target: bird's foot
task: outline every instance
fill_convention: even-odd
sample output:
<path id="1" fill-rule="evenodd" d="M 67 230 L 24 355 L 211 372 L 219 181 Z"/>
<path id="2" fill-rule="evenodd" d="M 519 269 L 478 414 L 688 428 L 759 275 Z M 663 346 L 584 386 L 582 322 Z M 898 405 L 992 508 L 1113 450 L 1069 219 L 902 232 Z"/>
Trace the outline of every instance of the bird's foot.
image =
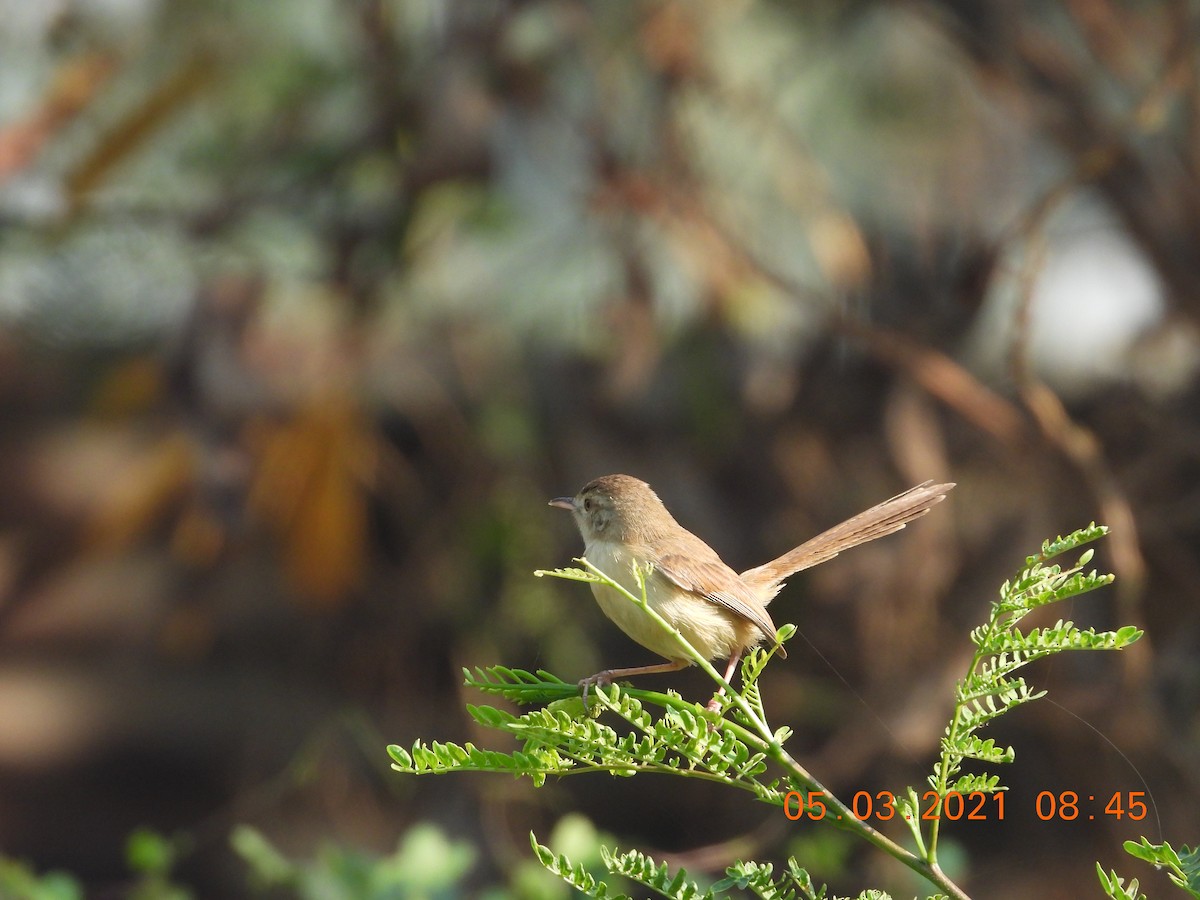
<path id="1" fill-rule="evenodd" d="M 583 704 L 585 713 L 589 711 L 589 694 L 592 688 L 606 686 L 612 683 L 615 672 L 614 670 L 605 670 L 582 679 L 578 683 L 582 696 Z"/>

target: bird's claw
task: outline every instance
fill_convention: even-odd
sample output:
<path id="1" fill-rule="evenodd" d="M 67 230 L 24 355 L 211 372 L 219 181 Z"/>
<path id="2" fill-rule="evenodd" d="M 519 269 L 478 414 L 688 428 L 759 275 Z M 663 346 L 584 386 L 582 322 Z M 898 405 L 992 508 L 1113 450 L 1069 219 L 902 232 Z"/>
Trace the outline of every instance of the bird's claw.
<path id="1" fill-rule="evenodd" d="M 590 692 L 592 688 L 605 686 L 612 683 L 612 671 L 606 670 L 582 679 L 577 683 L 581 690 L 583 705 L 585 713 L 590 712 L 588 700 Z"/>

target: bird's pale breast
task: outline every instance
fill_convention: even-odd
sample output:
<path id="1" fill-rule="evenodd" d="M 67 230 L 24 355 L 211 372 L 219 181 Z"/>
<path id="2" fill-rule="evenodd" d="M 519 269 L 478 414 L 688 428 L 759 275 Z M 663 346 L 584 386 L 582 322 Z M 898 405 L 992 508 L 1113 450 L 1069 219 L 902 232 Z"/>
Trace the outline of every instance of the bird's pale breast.
<path id="1" fill-rule="evenodd" d="M 721 606 L 677 586 L 660 574 L 652 573 L 646 585 L 648 603 L 701 654 L 709 659 L 727 658 L 747 642 L 746 635 L 748 625 Z M 601 611 L 627 635 L 642 646 L 667 659 L 685 659 L 673 636 L 666 633 L 635 604 L 609 586 L 594 583 L 593 592 Z M 634 562 L 645 566 L 645 560 L 636 560 L 624 545 L 598 540 L 587 547 L 584 552 L 589 561 L 636 596 L 640 596 L 633 570 Z"/>

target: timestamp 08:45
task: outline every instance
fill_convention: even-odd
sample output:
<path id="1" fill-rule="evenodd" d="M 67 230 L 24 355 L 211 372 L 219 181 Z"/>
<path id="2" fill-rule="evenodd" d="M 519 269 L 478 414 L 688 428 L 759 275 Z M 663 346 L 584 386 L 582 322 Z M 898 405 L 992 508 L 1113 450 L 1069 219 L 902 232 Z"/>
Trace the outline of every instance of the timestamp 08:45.
<path id="1" fill-rule="evenodd" d="M 1117 791 L 1106 797 L 1089 794 L 1085 796 L 1070 790 L 1055 792 L 1046 790 L 1036 794 L 1033 812 L 1042 821 L 1094 820 L 1098 815 L 1119 819 L 1143 820 L 1148 812 L 1144 791 Z M 919 809 L 914 812 L 922 820 L 1004 821 L 1006 812 L 1006 791 L 987 792 L 979 791 L 964 793 L 952 790 L 943 795 L 931 790 L 921 795 Z M 839 803 L 831 810 L 824 791 L 801 792 L 794 790 L 785 794 L 783 806 L 785 816 L 790 820 L 810 819 L 816 821 L 829 817 L 841 819 L 845 816 Z M 872 820 L 885 822 L 904 814 L 898 809 L 895 794 L 886 790 L 873 793 L 856 791 L 845 811 L 860 821 Z"/>

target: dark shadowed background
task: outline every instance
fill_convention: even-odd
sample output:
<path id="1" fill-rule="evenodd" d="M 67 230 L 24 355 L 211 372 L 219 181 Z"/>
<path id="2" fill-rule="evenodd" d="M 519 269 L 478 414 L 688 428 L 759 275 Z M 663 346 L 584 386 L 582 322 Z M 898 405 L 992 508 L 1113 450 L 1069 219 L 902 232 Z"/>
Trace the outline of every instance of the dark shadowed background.
<path id="1" fill-rule="evenodd" d="M 916 782 L 932 762 L 975 626 L 1000 585 L 1044 539 L 1097 520 L 1114 528 L 1096 558 L 1119 582 L 1061 613 L 1096 628 L 1135 623 L 1149 635 L 1125 654 L 1061 658 L 1029 675 L 1055 699 L 1013 713 L 995 736 L 1016 746 L 1007 821 L 948 828 L 962 881 L 977 898 L 1096 896 L 1094 861 L 1167 890 L 1119 849 L 1138 835 L 1194 844 L 1200 761 L 1200 391 L 1200 15 L 1188 2 L 807 2 L 312 0 L 0 0 L 0 853 L 40 871 L 64 869 L 94 896 L 119 897 L 131 882 L 123 846 L 134 828 L 151 827 L 181 848 L 174 878 L 198 897 L 244 896 L 250 880 L 229 842 L 235 824 L 253 824 L 286 855 L 305 860 L 334 845 L 365 854 L 455 854 L 465 873 L 439 896 L 564 897 L 567 891 L 531 875 L 528 836 L 597 829 L 697 872 L 719 872 L 737 854 L 779 860 L 794 852 L 843 892 L 922 890 L 871 851 L 710 786 L 596 776 L 534 788 L 505 778 L 409 779 L 389 772 L 384 745 L 422 738 L 494 743 L 464 716 L 460 667 L 502 663 L 578 678 L 604 667 L 654 661 L 604 620 L 583 586 L 531 577 L 581 551 L 573 523 L 545 503 L 608 471 L 637 474 L 738 569 L 756 564 L 926 477 L 959 482 L 950 500 L 910 529 L 795 578 L 771 612 L 806 635 L 762 680 L 774 722 L 795 727 L 794 754 L 840 795 Z M 1037 792 L 1148 790 L 1157 804 L 1150 819 L 1040 823 L 1032 811 Z M 706 682 L 693 672 L 658 680 L 703 700 Z"/>

